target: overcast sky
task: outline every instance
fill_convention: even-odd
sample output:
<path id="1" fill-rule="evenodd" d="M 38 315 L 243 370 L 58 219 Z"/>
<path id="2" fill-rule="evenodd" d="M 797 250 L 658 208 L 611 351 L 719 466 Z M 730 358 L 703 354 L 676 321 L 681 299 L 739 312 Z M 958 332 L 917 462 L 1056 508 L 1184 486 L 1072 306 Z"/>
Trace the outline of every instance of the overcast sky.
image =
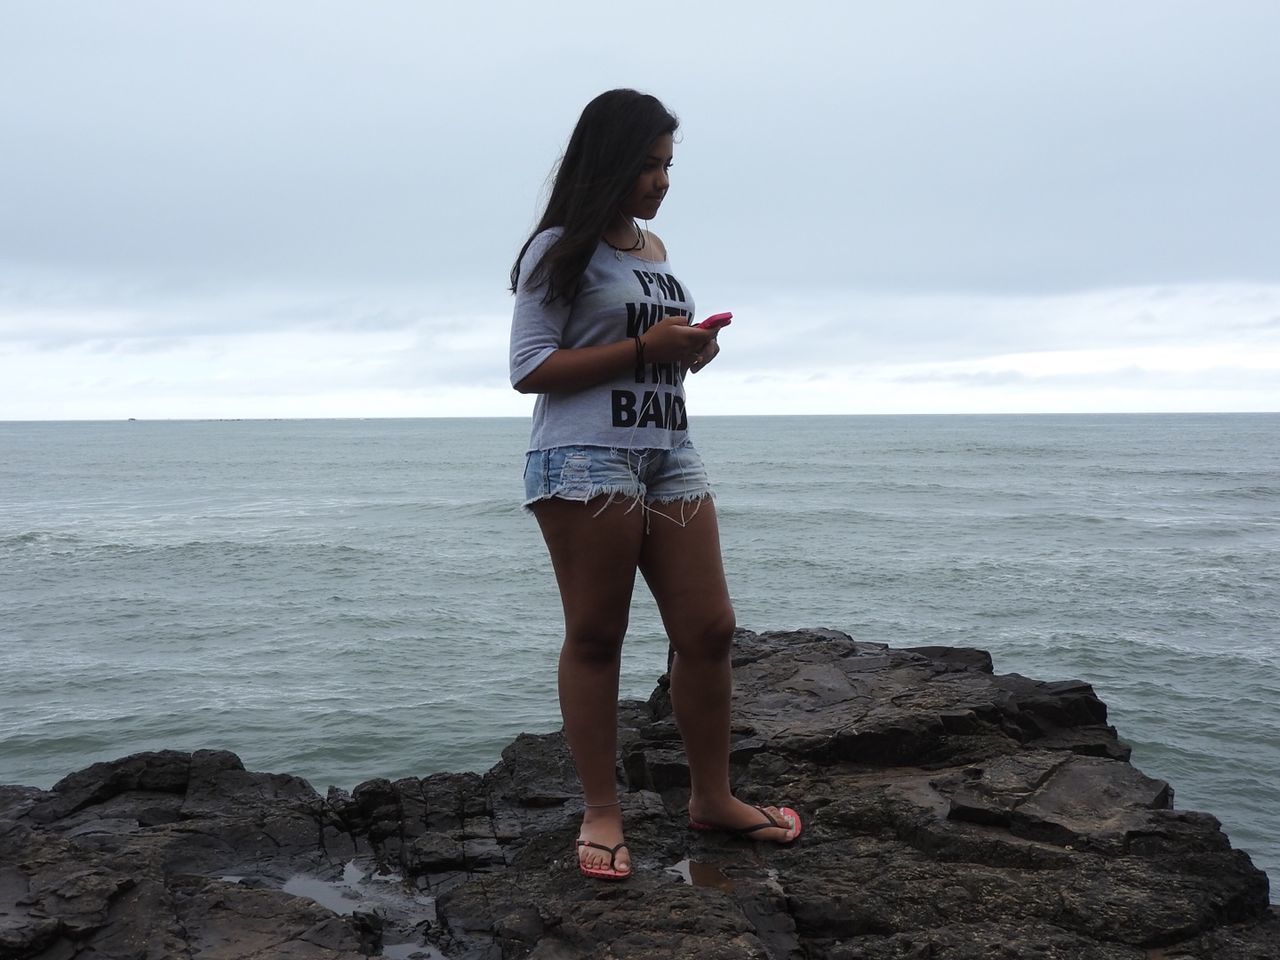
<path id="1" fill-rule="evenodd" d="M 733 310 L 719 360 L 688 384 L 692 412 L 821 413 L 1280 410 L 1280 3 L 1270 0 L 1039 2 L 1027 0 L 669 4 L 292 0 L 110 0 L 0 0 L 0 419 L 525 415 L 532 405 L 507 384 L 508 269 L 536 217 L 546 180 L 584 103 L 605 88 L 630 85 L 658 95 L 682 120 L 670 195 L 653 226 L 703 314 Z"/>

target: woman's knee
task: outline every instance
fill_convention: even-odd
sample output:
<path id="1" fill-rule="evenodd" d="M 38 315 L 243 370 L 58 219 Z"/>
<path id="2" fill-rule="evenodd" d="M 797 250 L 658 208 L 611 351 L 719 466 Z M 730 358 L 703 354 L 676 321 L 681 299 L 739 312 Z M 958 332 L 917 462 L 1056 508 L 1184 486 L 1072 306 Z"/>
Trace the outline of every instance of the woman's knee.
<path id="1" fill-rule="evenodd" d="M 567 630 L 564 643 L 564 654 L 579 662 L 599 665 L 613 663 L 619 659 L 627 624 L 624 623 L 620 626 L 606 626 L 598 625 L 582 628 L 571 628 Z"/>
<path id="2" fill-rule="evenodd" d="M 727 658 L 731 649 L 732 639 L 736 626 L 736 620 L 732 608 L 728 608 L 711 616 L 687 630 L 681 630 L 671 637 L 672 644 L 679 655 L 697 659 L 716 660 Z"/>

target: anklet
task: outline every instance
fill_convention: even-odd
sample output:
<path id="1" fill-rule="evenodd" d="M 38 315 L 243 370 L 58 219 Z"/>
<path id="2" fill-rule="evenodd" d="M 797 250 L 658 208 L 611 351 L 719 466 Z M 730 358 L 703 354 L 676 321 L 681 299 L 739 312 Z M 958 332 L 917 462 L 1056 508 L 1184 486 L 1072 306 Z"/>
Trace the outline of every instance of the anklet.
<path id="1" fill-rule="evenodd" d="M 584 806 L 589 809 L 594 808 L 604 808 L 619 805 L 619 807 L 621 802 L 619 798 L 613 801 L 605 803 L 598 803 L 594 804 L 590 803 L 584 803 Z"/>

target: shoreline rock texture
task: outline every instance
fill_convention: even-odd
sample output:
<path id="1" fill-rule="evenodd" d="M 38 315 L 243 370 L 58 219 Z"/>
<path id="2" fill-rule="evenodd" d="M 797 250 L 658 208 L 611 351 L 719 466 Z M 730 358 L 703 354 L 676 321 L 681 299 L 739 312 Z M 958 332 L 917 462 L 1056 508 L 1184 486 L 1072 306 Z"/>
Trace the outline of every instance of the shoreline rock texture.
<path id="1" fill-rule="evenodd" d="M 581 878 L 572 851 L 582 805 L 562 735 L 520 735 L 488 773 L 372 781 L 321 796 L 299 777 L 245 771 L 236 755 L 216 750 L 138 754 L 73 773 L 48 790 L 0 786 L 0 960 L 352 960 L 359 957 L 572 960 L 576 958 L 719 958 L 723 960 L 980 960 L 1038 958 L 1081 960 L 1280 959 L 1280 909 L 1270 905 L 1267 877 L 1230 844 L 1212 815 L 1173 809 L 1171 787 L 1137 771 L 1089 685 L 994 674 L 986 652 L 951 648 L 889 649 L 824 629 L 759 635 L 740 630 L 735 643 L 734 782 L 744 799 L 795 806 L 806 820 L 802 839 L 786 848 L 687 829 L 688 774 L 663 681 L 648 702 L 625 702 L 620 711 L 619 777 L 635 874 L 623 884 Z"/>

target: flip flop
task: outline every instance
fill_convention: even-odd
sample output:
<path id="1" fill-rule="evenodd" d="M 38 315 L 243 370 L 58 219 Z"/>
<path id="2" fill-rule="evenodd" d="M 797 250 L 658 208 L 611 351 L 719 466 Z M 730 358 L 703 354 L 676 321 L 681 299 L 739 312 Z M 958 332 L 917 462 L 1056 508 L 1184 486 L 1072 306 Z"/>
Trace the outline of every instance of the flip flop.
<path id="1" fill-rule="evenodd" d="M 609 867 L 590 867 L 579 859 L 579 869 L 582 874 L 590 878 L 615 881 L 626 880 L 632 872 L 629 866 L 625 871 L 616 869 L 616 856 L 618 851 L 627 845 L 624 841 L 612 847 L 581 839 L 575 841 L 575 854 L 584 846 L 610 853 Z"/>
<path id="2" fill-rule="evenodd" d="M 803 827 L 801 819 L 796 811 L 788 807 L 780 808 L 780 813 L 791 820 L 791 826 L 775 821 L 766 811 L 759 807 L 754 808 L 765 818 L 764 822 L 745 827 L 734 828 L 714 825 L 700 822 L 690 818 L 689 823 L 690 828 L 700 831 L 717 831 L 727 833 L 733 836 L 747 837 L 760 830 L 773 828 L 785 830 L 794 829 L 794 834 L 790 840 L 776 842 L 784 844 L 789 844 L 799 837 Z"/>

